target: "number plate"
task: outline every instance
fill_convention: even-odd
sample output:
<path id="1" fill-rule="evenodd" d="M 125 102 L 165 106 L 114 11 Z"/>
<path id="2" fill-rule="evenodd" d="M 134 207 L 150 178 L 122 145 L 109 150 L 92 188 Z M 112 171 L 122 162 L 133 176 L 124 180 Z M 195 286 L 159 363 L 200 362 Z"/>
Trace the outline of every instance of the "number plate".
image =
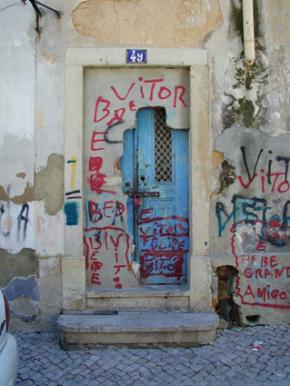
<path id="1" fill-rule="evenodd" d="M 147 50 L 145 49 L 127 49 L 126 52 L 126 63 L 137 64 L 147 63 Z"/>

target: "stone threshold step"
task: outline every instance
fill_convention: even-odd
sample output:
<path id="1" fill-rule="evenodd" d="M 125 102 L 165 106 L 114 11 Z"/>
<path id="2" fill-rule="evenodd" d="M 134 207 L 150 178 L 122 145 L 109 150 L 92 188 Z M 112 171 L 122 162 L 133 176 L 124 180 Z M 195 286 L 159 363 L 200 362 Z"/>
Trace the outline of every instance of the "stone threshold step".
<path id="1" fill-rule="evenodd" d="M 161 286 L 155 287 L 157 286 L 146 286 L 136 288 L 112 290 L 113 289 L 105 289 L 101 290 L 97 289 L 88 289 L 86 293 L 86 298 L 126 298 L 130 297 L 134 298 L 145 297 L 162 297 L 166 296 L 171 297 L 184 297 L 189 296 L 189 289 L 185 286 L 175 286 L 173 285 L 169 286 L 165 285 L 161 287 Z"/>
<path id="2" fill-rule="evenodd" d="M 168 312 L 152 311 L 139 312 L 129 311 L 127 312 L 123 311 L 112 315 L 90 315 L 86 314 L 68 315 L 60 315 L 57 323 L 61 344 L 64 348 L 69 345 L 80 345 L 84 344 L 105 345 L 132 345 L 136 346 L 149 345 L 183 345 L 190 346 L 209 343 L 215 339 L 215 335 L 218 324 L 218 318 L 216 314 L 212 312 L 188 312 L 172 311 Z"/>

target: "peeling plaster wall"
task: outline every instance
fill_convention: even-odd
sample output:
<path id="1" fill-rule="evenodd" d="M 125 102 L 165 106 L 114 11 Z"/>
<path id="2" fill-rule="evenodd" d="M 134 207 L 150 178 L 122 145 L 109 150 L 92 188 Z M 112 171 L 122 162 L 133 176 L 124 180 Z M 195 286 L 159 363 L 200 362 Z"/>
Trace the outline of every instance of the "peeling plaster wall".
<path id="1" fill-rule="evenodd" d="M 221 2 L 225 22 L 219 30 L 213 33 L 207 44 L 211 54 L 220 49 L 221 55 L 212 55 L 212 95 L 211 118 L 213 134 L 212 175 L 211 238 L 210 245 L 213 266 L 215 271 L 219 266 L 229 265 L 237 268 L 240 272 L 235 280 L 234 302 L 239 305 L 242 322 L 249 324 L 254 323 L 289 322 L 289 242 L 288 219 L 289 187 L 288 164 L 290 156 L 289 147 L 289 99 L 289 41 L 290 33 L 287 23 L 290 7 L 289 2 L 257 1 L 255 12 L 256 54 L 257 58 L 254 67 L 248 69 L 243 63 L 243 54 L 241 30 L 237 27 L 239 23 L 239 1 L 232 1 L 232 9 L 223 6 Z M 221 48 L 218 44 L 219 39 L 227 34 L 228 43 Z"/>
<path id="2" fill-rule="evenodd" d="M 64 225 L 68 214 L 82 216 L 72 208 L 64 207 L 63 169 L 65 161 L 63 157 L 64 75 L 64 58 L 67 47 L 202 47 L 208 49 L 211 78 L 210 125 L 212 131 L 211 216 L 210 256 L 213 268 L 227 264 L 238 267 L 241 271 L 236 284 L 236 301 L 240 304 L 244 322 L 247 315 L 260 315 L 260 322 L 288 321 L 287 263 L 288 255 L 288 173 L 287 165 L 289 136 L 290 36 L 288 25 L 290 9 L 289 0 L 269 1 L 256 0 L 257 61 L 253 68 L 246 68 L 243 63 L 243 49 L 240 22 L 240 0 L 69 0 L 47 0 L 47 5 L 61 10 L 63 14 L 60 20 L 47 10 L 43 10 L 43 16 L 40 21 L 42 32 L 39 38 L 35 32 L 35 15 L 31 6 L 7 0 L 4 8 L 0 9 L 1 37 L 0 74 L 0 248 L 1 286 L 8 287 L 15 277 L 28 281 L 33 276 L 41 297 L 30 300 L 37 303 L 19 303 L 18 309 L 29 307 L 31 315 L 40 310 L 49 314 L 57 313 L 62 306 L 61 277 L 60 261 L 64 251 Z M 268 269 L 265 280 L 260 272 L 252 274 L 262 263 L 262 270 Z M 257 256 L 256 260 L 247 259 L 243 256 Z M 70 280 L 68 273 L 65 280 Z"/>
<path id="3" fill-rule="evenodd" d="M 63 253 L 63 212 L 63 172 L 64 166 L 62 132 L 62 111 L 60 99 L 61 90 L 59 86 L 60 70 L 57 64 L 55 43 L 60 41 L 53 39 L 47 45 L 54 48 L 41 47 L 40 40 L 35 32 L 35 16 L 30 6 L 26 6 L 20 2 L 7 1 L 0 6 L 1 39 L 0 48 L 0 79 L 1 83 L 0 94 L 0 242 L 1 254 L 0 259 L 1 287 L 9 288 L 13 284 L 15 298 L 9 300 L 13 311 L 21 316 L 36 316 L 39 312 L 39 298 L 31 299 L 29 293 L 25 293 L 22 283 L 34 276 L 35 287 L 39 292 L 39 284 L 45 281 L 46 274 L 51 278 L 51 270 L 42 270 L 39 279 L 39 256 L 58 256 Z M 54 305 L 54 314 L 60 310 L 60 300 L 51 296 L 51 300 Z M 55 270 L 54 276 L 60 280 L 60 273 Z M 42 312 L 46 311 L 46 305 L 42 303 Z M 50 23 L 51 29 L 55 29 L 54 22 Z M 47 20 L 45 11 L 43 21 Z M 44 106 L 41 112 L 40 105 Z"/>
<path id="4" fill-rule="evenodd" d="M 290 74 L 290 69 L 289 65 L 290 57 L 290 37 L 288 23 L 290 12 L 290 4 L 285 0 L 279 0 L 279 7 L 272 1 L 264 2 L 260 0 L 260 5 L 263 11 L 261 21 L 261 30 L 263 38 L 266 56 L 271 66 L 271 72 L 265 90 L 265 97 L 267 108 L 267 121 L 263 130 L 270 135 L 278 135 L 289 132 L 290 124 L 289 100 Z"/>
<path id="5" fill-rule="evenodd" d="M 32 275 L 36 275 L 38 270 L 38 260 L 35 254 L 34 209 L 32 204 L 23 199 L 18 201 L 18 197 L 27 195 L 30 186 L 34 185 L 34 120 L 35 60 L 34 52 L 35 46 L 35 35 L 33 29 L 34 15 L 20 3 L 16 5 L 12 0 L 0 6 L 1 41 L 0 46 L 0 80 L 1 84 L 0 93 L 0 233 L 0 262 L 1 282 L 0 286 L 8 288 L 13 281 L 15 281 L 12 292 L 23 298 L 28 294 L 15 278 L 20 276 L 24 280 Z M 16 296 L 9 299 L 13 309 Z M 8 199 L 14 197 L 14 202 Z"/>
<path id="6" fill-rule="evenodd" d="M 160 0 L 123 0 L 119 1 L 105 0 L 87 0 L 78 5 L 74 10 L 72 14 L 72 21 L 75 29 L 81 34 L 85 36 L 92 37 L 98 42 L 106 45 L 141 44 L 158 47 L 164 46 L 169 47 L 195 47 L 200 46 L 202 42 L 221 22 L 221 16 L 218 1 L 214 0 L 184 0 L 186 1 L 167 0 L 165 5 L 164 1 Z M 160 26 L 162 26 L 162 34 L 160 34 Z"/>
<path id="7" fill-rule="evenodd" d="M 224 192 L 218 196 L 212 209 L 216 216 L 217 224 L 217 229 L 212 228 L 212 236 L 211 245 L 216 255 L 215 265 L 232 264 L 239 270 L 239 274 L 236 285 L 236 302 L 242 306 L 244 319 L 251 315 L 260 315 L 259 322 L 275 319 L 277 315 L 279 320 L 287 320 L 289 313 L 289 279 L 290 275 L 289 254 L 289 200 L 290 184 L 288 180 L 288 172 L 290 137 L 286 134 L 276 137 L 270 137 L 258 130 L 246 129 L 238 126 L 225 131 L 216 141 L 216 147 L 234 168 L 235 176 Z"/>
<path id="8" fill-rule="evenodd" d="M 0 47 L 1 52 L 0 61 L 1 70 L 0 75 L 1 88 L 0 97 L 0 185 L 1 215 L 0 247 L 14 251 L 18 251 L 23 247 L 34 248 L 33 215 L 33 207 L 28 208 L 23 207 L 26 203 L 14 203 L 2 202 L 10 196 L 15 197 L 23 194 L 27 186 L 32 185 L 34 181 L 34 107 L 35 68 L 34 51 L 35 36 L 31 26 L 34 16 L 20 5 L 8 8 L 0 11 L 0 20 L 2 28 Z M 31 221 L 28 226 L 27 219 L 22 218 L 30 216 Z"/>

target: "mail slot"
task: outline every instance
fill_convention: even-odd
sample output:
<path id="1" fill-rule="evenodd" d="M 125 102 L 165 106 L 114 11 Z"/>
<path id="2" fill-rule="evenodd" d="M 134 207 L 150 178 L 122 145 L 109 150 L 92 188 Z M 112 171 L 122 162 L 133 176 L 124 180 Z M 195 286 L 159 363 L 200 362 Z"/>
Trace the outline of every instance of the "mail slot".
<path id="1" fill-rule="evenodd" d="M 135 198 L 145 198 L 160 197 L 160 193 L 158 192 L 147 192 L 131 191 L 127 191 L 124 193 L 130 196 L 128 197 Z"/>

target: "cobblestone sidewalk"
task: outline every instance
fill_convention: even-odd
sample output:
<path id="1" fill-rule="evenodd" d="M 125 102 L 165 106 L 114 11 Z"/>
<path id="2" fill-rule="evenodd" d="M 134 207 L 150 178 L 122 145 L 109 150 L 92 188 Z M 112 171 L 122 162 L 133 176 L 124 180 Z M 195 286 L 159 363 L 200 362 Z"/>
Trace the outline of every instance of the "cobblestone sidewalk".
<path id="1" fill-rule="evenodd" d="M 219 332 L 217 339 L 213 344 L 194 348 L 131 349 L 123 348 L 109 348 L 93 349 L 85 348 L 81 350 L 69 351 L 64 351 L 59 348 L 56 332 L 19 332 L 15 333 L 19 345 L 20 355 L 19 375 L 16 385 L 62 386 L 85 385 L 123 386 L 127 385 L 142 386 L 172 385 L 176 386 L 183 385 L 216 386 L 237 385 L 246 386 L 255 384 L 264 385 L 270 384 L 290 385 L 290 335 L 289 326 L 261 326 L 248 328 L 236 328 Z"/>

